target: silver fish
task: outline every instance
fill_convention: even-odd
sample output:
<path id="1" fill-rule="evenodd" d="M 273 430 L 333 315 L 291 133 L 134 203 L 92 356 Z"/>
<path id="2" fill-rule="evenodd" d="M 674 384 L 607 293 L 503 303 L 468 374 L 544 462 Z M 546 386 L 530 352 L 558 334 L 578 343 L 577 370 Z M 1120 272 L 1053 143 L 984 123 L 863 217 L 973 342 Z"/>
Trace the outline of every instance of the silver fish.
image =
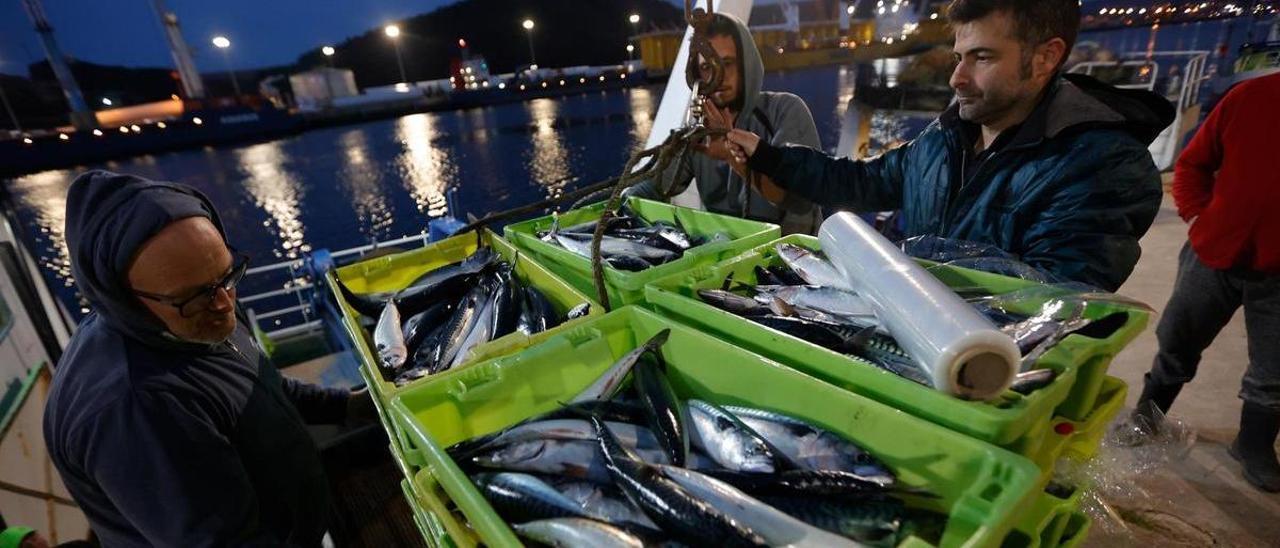
<path id="1" fill-rule="evenodd" d="M 694 471 L 667 465 L 658 465 L 660 472 L 695 497 L 706 502 L 733 520 L 747 524 L 771 546 L 789 546 L 801 548 L 856 547 L 863 545 L 851 540 L 820 529 L 788 515 L 758 500 L 723 482 Z"/>
<path id="2" fill-rule="evenodd" d="M 793 461 L 814 470 L 832 470 L 849 472 L 883 485 L 892 485 L 896 478 L 880 461 L 854 444 L 837 435 L 794 418 L 769 411 L 743 407 L 727 406 L 723 408 L 736 416 L 760 435 L 775 448 Z"/>
<path id="3" fill-rule="evenodd" d="M 596 517 L 584 511 L 581 505 L 566 497 L 539 478 L 527 474 L 510 472 L 476 474 L 471 478 L 483 495 L 507 521 L 518 522 L 564 517 Z"/>
<path id="4" fill-rule="evenodd" d="M 687 402 L 693 426 L 690 432 L 690 441 L 694 447 L 704 452 L 722 467 L 739 472 L 771 473 L 775 471 L 773 454 L 766 442 L 752 432 L 736 418 L 718 407 L 703 401 L 694 399 Z"/>
<path id="5" fill-rule="evenodd" d="M 394 370 L 402 366 L 408 356 L 408 350 L 405 344 L 404 334 L 401 328 L 400 314 L 394 302 L 388 301 L 381 312 L 377 326 L 374 332 L 374 341 L 380 364 L 384 369 Z"/>
<path id="6" fill-rule="evenodd" d="M 553 487 L 563 495 L 581 506 L 585 512 L 601 518 L 610 523 L 619 525 L 632 524 L 651 529 L 658 530 L 657 526 L 641 511 L 627 500 L 623 494 L 612 486 L 574 480 L 562 480 L 553 482 Z"/>
<path id="7" fill-rule="evenodd" d="M 777 253 L 788 266 L 805 280 L 807 284 L 842 289 L 848 291 L 855 291 L 850 283 L 831 262 L 809 250 L 790 244 L 783 243 L 776 246 Z"/>
<path id="8" fill-rule="evenodd" d="M 600 250 L 602 255 L 607 256 L 623 255 L 642 258 L 647 261 L 660 263 L 675 259 L 677 254 L 669 250 L 646 245 L 632 240 L 610 236 L 602 236 Z M 553 234 L 557 243 L 576 254 L 586 257 L 591 257 L 591 249 L 592 235 L 557 233 Z"/>
<path id="9" fill-rule="evenodd" d="M 1052 369 L 1036 369 L 1017 374 L 1010 386 L 1009 389 L 1020 394 L 1027 395 L 1050 384 L 1057 377 L 1057 372 Z"/>
<path id="10" fill-rule="evenodd" d="M 670 329 L 663 329 L 643 344 L 629 352 L 616 362 L 600 377 L 593 383 L 574 397 L 567 403 L 576 403 L 584 401 L 609 399 L 617 390 L 629 374 L 637 361 L 646 353 L 651 351 L 658 352 L 660 348 L 666 341 L 670 333 Z"/>
<path id="11" fill-rule="evenodd" d="M 476 347 L 493 339 L 495 334 L 493 330 L 495 326 L 493 319 L 497 311 L 498 303 L 495 299 L 498 293 L 496 290 L 493 294 L 480 294 L 478 303 L 479 309 L 474 323 L 458 347 L 453 359 L 449 363 L 449 370 L 471 360 L 471 351 Z"/>
<path id="12" fill-rule="evenodd" d="M 643 544 L 640 539 L 617 528 L 597 521 L 583 518 L 555 518 L 514 525 L 513 530 L 519 535 L 549 546 L 560 548 L 642 548 Z"/>
<path id="13" fill-rule="evenodd" d="M 833 287 L 811 286 L 756 286 L 758 293 L 757 300 L 769 304 L 761 299 L 767 296 L 778 298 L 792 306 L 805 308 L 825 313 L 837 317 L 855 321 L 867 325 L 876 323 L 875 313 L 871 305 L 855 293 Z"/>
<path id="14" fill-rule="evenodd" d="M 591 423 L 583 419 L 556 419 L 531 422 L 518 425 L 508 429 L 470 452 L 476 453 L 514 444 L 536 440 L 583 441 L 595 441 L 596 434 Z M 606 421 L 606 425 L 620 440 L 625 446 L 647 450 L 661 450 L 658 440 L 649 429 L 638 425 L 620 422 Z"/>
<path id="15" fill-rule="evenodd" d="M 742 296 L 725 290 L 715 289 L 703 289 L 697 291 L 699 298 L 705 302 L 717 308 L 739 315 L 757 315 L 769 313 L 764 304 L 753 298 Z"/>
<path id="16" fill-rule="evenodd" d="M 611 482 L 610 476 L 596 442 L 585 441 L 531 440 L 501 447 L 489 453 L 484 453 L 472 458 L 472 462 L 482 467 L 503 470 L 560 475 L 602 483 Z M 667 464 L 667 458 L 663 451 L 636 448 L 632 450 L 643 462 Z"/>

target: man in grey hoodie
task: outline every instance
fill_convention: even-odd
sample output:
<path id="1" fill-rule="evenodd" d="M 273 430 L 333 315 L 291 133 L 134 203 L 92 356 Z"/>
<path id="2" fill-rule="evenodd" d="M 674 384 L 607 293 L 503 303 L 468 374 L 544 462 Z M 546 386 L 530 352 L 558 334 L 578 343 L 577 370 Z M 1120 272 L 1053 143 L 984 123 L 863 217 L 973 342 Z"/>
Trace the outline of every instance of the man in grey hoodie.
<path id="1" fill-rule="evenodd" d="M 812 116 L 802 99 L 790 93 L 762 91 L 763 63 L 749 30 L 741 21 L 729 15 L 717 13 L 708 28 L 709 41 L 724 62 L 723 82 L 710 96 L 710 104 L 704 105 L 707 127 L 736 128 L 755 133 L 775 145 L 794 144 L 817 148 L 820 144 Z M 715 138 L 696 147 L 700 154 L 685 156 L 660 180 L 646 181 L 628 190 L 628 195 L 654 199 L 683 192 L 694 179 L 704 207 L 710 211 L 779 224 L 784 234 L 797 233 L 815 234 L 821 221 L 820 210 L 809 200 L 783 190 L 762 174 L 749 172 L 743 162 L 734 162 L 724 138 Z M 695 76 L 710 68 L 705 60 L 700 63 L 689 63 L 687 70 Z"/>
<path id="2" fill-rule="evenodd" d="M 307 384 L 281 375 L 259 348 L 235 302 L 235 287 L 247 269 L 247 257 L 229 248 L 218 214 L 206 196 L 191 187 L 94 170 L 77 178 L 67 193 L 66 235 L 77 285 L 94 309 L 78 327 L 56 369 L 44 416 L 44 435 L 52 461 L 104 546 L 172 546 L 319 545 L 328 525 L 330 499 L 321 459 L 304 424 L 334 423 L 375 416 L 367 395 Z"/>

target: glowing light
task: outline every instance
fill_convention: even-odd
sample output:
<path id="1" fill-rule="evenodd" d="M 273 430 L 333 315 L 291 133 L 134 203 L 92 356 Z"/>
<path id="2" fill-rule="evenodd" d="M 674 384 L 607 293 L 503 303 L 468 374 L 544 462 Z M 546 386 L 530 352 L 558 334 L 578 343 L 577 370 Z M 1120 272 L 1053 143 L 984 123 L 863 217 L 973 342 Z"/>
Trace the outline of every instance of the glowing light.
<path id="1" fill-rule="evenodd" d="M 23 139 L 23 143 L 28 145 L 33 144 L 33 140 L 32 139 L 28 137 L 24 137 Z"/>
<path id="2" fill-rule="evenodd" d="M 1147 10 L 1146 8 L 1142 8 L 1138 10 L 1138 14 L 1144 14 L 1148 11 Z"/>
<path id="3" fill-rule="evenodd" d="M 634 13 L 630 15 L 628 19 L 630 23 L 635 24 L 639 22 L 641 17 L 637 14 L 635 14 Z"/>
<path id="4" fill-rule="evenodd" d="M 934 13 L 930 15 L 930 20 L 935 20 L 938 18 L 938 14 L 936 13 Z"/>
<path id="5" fill-rule="evenodd" d="M 409 92 L 409 84 L 401 82 L 403 83 L 397 83 L 394 88 L 396 92 L 401 93 L 405 93 Z"/>
<path id="6" fill-rule="evenodd" d="M 63 141 L 65 141 L 69 140 L 69 136 L 67 134 L 63 133 L 59 133 L 59 139 Z"/>
<path id="7" fill-rule="evenodd" d="M 181 100 L 179 96 L 176 94 L 171 94 L 171 100 L 174 101 L 179 101 Z"/>
<path id="8" fill-rule="evenodd" d="M 896 13 L 899 11 L 899 5 L 895 5 L 891 7 L 891 12 Z"/>
<path id="9" fill-rule="evenodd" d="M 606 76 L 602 75 L 598 77 L 600 81 L 605 81 L 605 77 Z"/>
<path id="10" fill-rule="evenodd" d="M 108 98 L 102 98 L 101 100 L 102 104 L 108 106 L 114 105 L 113 104 L 113 102 Z"/>
<path id="11" fill-rule="evenodd" d="M 630 53 L 634 52 L 634 45 L 630 44 L 629 43 L 626 47 L 627 52 Z"/>
<path id="12" fill-rule="evenodd" d="M 225 49 L 230 47 L 231 43 L 229 39 L 224 36 L 215 36 L 212 40 L 212 44 L 216 47 L 220 49 Z"/>
<path id="13" fill-rule="evenodd" d="M 384 28 L 384 32 L 387 37 L 393 38 L 397 38 L 400 34 L 400 30 L 398 26 L 394 25 L 388 25 Z"/>
<path id="14" fill-rule="evenodd" d="M 1099 10 L 1099 15 L 1104 15 L 1107 13 L 1107 9 L 1104 8 Z"/>
<path id="15" fill-rule="evenodd" d="M 564 86 L 565 84 L 565 80 L 561 79 L 560 81 L 559 79 L 559 85 Z"/>
<path id="16" fill-rule="evenodd" d="M 620 73 L 620 79 L 625 79 L 627 78 L 627 74 L 626 73 L 622 73 L 621 75 Z"/>
<path id="17" fill-rule="evenodd" d="M 197 125 L 201 125 L 203 124 L 203 120 L 202 119 L 198 117 L 194 117 L 192 120 L 193 124 Z"/>
<path id="18" fill-rule="evenodd" d="M 329 57 L 333 56 L 336 52 L 335 48 L 331 46 L 323 46 L 321 50 L 323 55 Z"/>
<path id="19" fill-rule="evenodd" d="M 580 85 L 581 83 L 585 83 L 586 80 L 585 77 L 580 77 L 579 81 Z"/>
<path id="20" fill-rule="evenodd" d="M 165 129 L 167 126 L 168 125 L 164 122 L 159 122 L 155 125 L 160 129 Z"/>
<path id="21" fill-rule="evenodd" d="M 885 10 L 886 11 L 884 7 L 880 7 L 877 9 L 877 13 L 881 15 L 885 14 Z"/>
<path id="22" fill-rule="evenodd" d="M 853 15 L 855 11 L 855 7 L 853 5 L 849 5 L 846 9 L 846 13 L 849 15 Z"/>
<path id="23" fill-rule="evenodd" d="M 546 88 L 548 84 L 545 81 L 541 83 L 541 87 Z"/>
<path id="24" fill-rule="evenodd" d="M 121 126 L 118 128 L 121 133 L 125 133 L 125 134 L 129 133 L 129 128 L 125 126 Z"/>
<path id="25" fill-rule="evenodd" d="M 892 44 L 894 43 L 894 38 L 890 37 L 888 39 L 887 37 L 886 43 L 891 45 Z"/>
<path id="26" fill-rule="evenodd" d="M 103 136 L 103 132 L 99 129 L 94 129 L 92 132 L 94 136 L 99 137 Z"/>
<path id="27" fill-rule="evenodd" d="M 498 89 L 505 89 L 506 87 L 506 86 L 505 82 L 500 82 L 498 85 Z"/>
<path id="28" fill-rule="evenodd" d="M 532 30 L 534 27 L 534 22 L 530 19 L 525 19 L 522 23 L 522 27 L 526 30 Z"/>
<path id="29" fill-rule="evenodd" d="M 466 48 L 467 46 L 465 39 L 460 39 L 458 40 L 458 44 L 460 48 Z"/>
<path id="30" fill-rule="evenodd" d="M 134 132 L 139 132 L 142 130 L 141 129 L 138 125 L 134 124 L 130 126 L 130 130 Z"/>

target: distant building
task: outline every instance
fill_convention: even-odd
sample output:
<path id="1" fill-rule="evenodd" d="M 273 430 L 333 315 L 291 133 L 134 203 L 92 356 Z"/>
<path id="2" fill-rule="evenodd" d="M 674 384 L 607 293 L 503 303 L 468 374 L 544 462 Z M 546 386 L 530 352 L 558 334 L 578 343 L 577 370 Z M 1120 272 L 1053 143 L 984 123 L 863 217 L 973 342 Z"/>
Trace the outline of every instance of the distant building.
<path id="1" fill-rule="evenodd" d="M 289 76 L 289 82 L 296 106 L 301 110 L 315 110 L 332 106 L 335 99 L 354 96 L 359 94 L 352 71 L 344 69 L 321 67 Z"/>

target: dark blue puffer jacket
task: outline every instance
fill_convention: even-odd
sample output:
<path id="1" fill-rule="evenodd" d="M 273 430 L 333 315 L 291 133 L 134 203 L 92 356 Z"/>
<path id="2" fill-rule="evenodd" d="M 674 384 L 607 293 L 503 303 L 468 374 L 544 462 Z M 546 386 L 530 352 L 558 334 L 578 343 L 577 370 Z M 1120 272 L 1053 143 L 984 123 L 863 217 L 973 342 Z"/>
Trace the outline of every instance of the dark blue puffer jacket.
<path id="1" fill-rule="evenodd" d="M 94 310 L 81 322 L 57 366 L 44 415 L 44 437 L 52 461 L 104 546 L 170 546 L 319 545 L 327 526 L 330 509 L 329 489 L 320 457 L 304 423 L 334 423 L 345 418 L 347 391 L 327 389 L 283 377 L 260 351 L 241 314 L 231 338 L 215 345 L 180 341 L 128 290 L 126 273 L 140 246 L 169 223 L 194 216 L 208 217 L 221 232 L 223 227 L 209 199 L 190 187 L 97 171 L 79 176 L 68 191 L 66 233 L 76 283 Z"/>
<path id="2" fill-rule="evenodd" d="M 966 140 L 964 124 L 954 104 L 910 143 L 875 158 L 864 160 L 836 159 L 814 149 L 797 146 L 773 147 L 763 143 L 750 160 L 750 166 L 770 176 L 782 186 L 829 208 L 863 211 L 903 210 L 906 236 L 931 235 L 991 244 L 1018 256 L 1022 261 L 1063 278 L 1114 291 L 1128 278 L 1140 255 L 1139 239 L 1152 224 L 1162 199 L 1161 180 L 1147 147 L 1174 118 L 1173 106 L 1151 92 L 1115 89 L 1086 76 L 1068 74 L 1054 80 L 1038 107 L 1003 146 L 972 170 L 967 185 L 963 180 Z"/>

